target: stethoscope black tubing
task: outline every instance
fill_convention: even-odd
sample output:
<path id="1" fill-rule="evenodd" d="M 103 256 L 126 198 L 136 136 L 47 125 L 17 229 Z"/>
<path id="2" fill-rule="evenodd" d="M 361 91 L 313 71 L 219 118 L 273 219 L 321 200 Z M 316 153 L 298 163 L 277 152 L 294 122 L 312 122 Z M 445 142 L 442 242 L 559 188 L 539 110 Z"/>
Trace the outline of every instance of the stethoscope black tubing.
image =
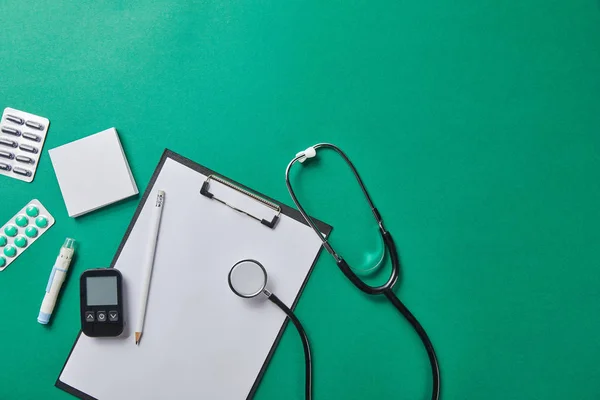
<path id="1" fill-rule="evenodd" d="M 387 283 L 378 287 L 373 287 L 364 283 L 351 269 L 344 259 L 341 258 L 337 263 L 340 269 L 349 280 L 359 289 L 369 295 L 378 295 L 383 294 L 410 324 L 417 333 L 423 344 L 428 354 L 432 372 L 432 400 L 438 400 L 440 395 L 440 373 L 438 360 L 432 343 L 425 330 L 416 318 L 398 298 L 393 291 L 393 287 L 397 280 L 400 262 L 394 242 L 389 232 L 382 233 L 388 252 L 392 259 L 392 263 L 393 267 L 391 276 Z"/>
<path id="2" fill-rule="evenodd" d="M 312 400 L 312 360 L 309 342 L 307 335 L 301 323 L 290 308 L 285 305 L 276 295 L 270 293 L 268 299 L 270 300 L 282 310 L 289 318 L 295 326 L 300 336 L 303 345 L 305 360 L 305 396 L 306 400 Z"/>
<path id="3" fill-rule="evenodd" d="M 424 345 L 428 355 L 432 371 L 432 400 L 438 400 L 440 396 L 440 373 L 438 360 L 432 343 L 425 330 L 416 318 L 400 300 L 391 289 L 385 291 L 384 294 L 392 304 L 404 317 L 411 325 L 418 335 Z"/>

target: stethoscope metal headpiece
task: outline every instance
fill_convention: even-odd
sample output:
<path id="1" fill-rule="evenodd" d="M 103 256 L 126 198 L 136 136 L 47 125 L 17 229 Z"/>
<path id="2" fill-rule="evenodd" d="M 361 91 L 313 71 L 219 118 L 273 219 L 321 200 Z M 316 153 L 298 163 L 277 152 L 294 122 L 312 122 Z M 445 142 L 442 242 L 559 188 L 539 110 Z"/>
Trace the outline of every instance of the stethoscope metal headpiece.
<path id="1" fill-rule="evenodd" d="M 288 164 L 286 171 L 286 184 L 291 197 L 301 214 L 321 240 L 326 249 L 335 259 L 338 266 L 344 275 L 359 289 L 363 292 L 370 295 L 384 295 L 411 324 L 420 337 L 427 351 L 432 370 L 433 381 L 432 400 L 438 400 L 440 393 L 440 372 L 436 354 L 430 339 L 424 329 L 412 314 L 396 296 L 392 290 L 399 277 L 400 261 L 396 247 L 390 232 L 385 229 L 383 221 L 354 165 L 343 151 L 335 145 L 327 143 L 319 143 L 295 155 L 297 156 Z M 327 148 L 332 150 L 342 157 L 352 171 L 370 207 L 378 226 L 381 236 L 391 260 L 392 267 L 389 278 L 385 284 L 378 286 L 372 286 L 364 282 L 353 270 L 350 266 L 332 247 L 325 236 L 319 231 L 298 200 L 290 183 L 290 169 L 298 160 L 302 163 L 308 159 L 315 157 L 319 148 Z"/>

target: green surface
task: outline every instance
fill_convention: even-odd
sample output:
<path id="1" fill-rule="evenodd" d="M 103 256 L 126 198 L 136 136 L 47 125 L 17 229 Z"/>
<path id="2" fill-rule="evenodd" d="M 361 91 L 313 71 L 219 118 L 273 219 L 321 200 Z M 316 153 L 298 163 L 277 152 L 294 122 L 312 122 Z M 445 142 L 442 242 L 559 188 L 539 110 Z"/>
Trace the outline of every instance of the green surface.
<path id="1" fill-rule="evenodd" d="M 108 266 L 140 198 L 131 199 L 76 219 L 68 217 L 46 150 L 115 125 L 140 189 L 144 189 L 165 146 L 284 202 L 291 203 L 283 181 L 284 166 L 295 153 L 318 141 L 332 141 L 345 149 L 357 165 L 400 248 L 404 270 L 397 293 L 425 325 L 437 349 L 442 369 L 442 399 L 530 400 L 599 399 L 600 393 L 599 341 L 600 311 L 599 235 L 600 210 L 600 1 L 572 0 L 376 2 L 250 1 L 114 1 L 3 2 L 0 18 L 0 103 L 50 118 L 51 127 L 33 184 L 0 177 L 1 221 L 6 221 L 35 197 L 56 217 L 56 224 L 0 276 L 0 399 L 70 399 L 69 395 L 52 386 L 78 332 L 78 276 L 84 269 Z M 326 254 L 319 261 L 296 309 L 312 340 L 315 368 L 315 399 L 428 399 L 431 381 L 426 355 L 415 334 L 387 303 L 364 297 L 346 281 Z M 311 213 L 335 225 L 333 241 L 348 258 L 357 260 L 378 246 L 369 213 L 347 171 L 332 157 L 326 157 L 294 182 Z M 303 378 L 302 348 L 296 332 L 288 328 L 255 398 L 260 399 L 302 399 Z M 36 318 L 53 261 L 66 236 L 77 238 L 80 248 L 50 326 L 41 326 Z"/>

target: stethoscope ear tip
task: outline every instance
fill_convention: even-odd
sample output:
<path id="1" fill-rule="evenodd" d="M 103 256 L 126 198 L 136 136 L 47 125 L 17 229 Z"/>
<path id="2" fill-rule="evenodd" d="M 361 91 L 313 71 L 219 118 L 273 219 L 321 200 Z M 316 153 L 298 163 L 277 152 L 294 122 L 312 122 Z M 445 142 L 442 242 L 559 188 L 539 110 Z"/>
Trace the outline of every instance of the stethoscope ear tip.
<path id="1" fill-rule="evenodd" d="M 304 163 L 307 159 L 312 158 L 316 156 L 316 151 L 315 147 L 311 146 L 312 147 L 309 147 L 305 150 L 297 153 L 296 156 L 301 163 Z"/>

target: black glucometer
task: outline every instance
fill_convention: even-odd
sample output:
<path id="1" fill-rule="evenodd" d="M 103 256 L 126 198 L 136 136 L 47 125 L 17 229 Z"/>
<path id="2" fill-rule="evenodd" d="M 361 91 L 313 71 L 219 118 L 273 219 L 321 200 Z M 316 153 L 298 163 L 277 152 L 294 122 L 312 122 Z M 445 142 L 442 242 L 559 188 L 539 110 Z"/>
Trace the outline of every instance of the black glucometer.
<path id="1" fill-rule="evenodd" d="M 120 272 L 112 267 L 107 269 L 95 269 L 87 270 L 80 276 L 80 305 L 82 330 L 84 334 L 90 337 L 110 337 L 119 336 L 123 331 L 124 326 L 123 311 L 122 276 Z"/>

